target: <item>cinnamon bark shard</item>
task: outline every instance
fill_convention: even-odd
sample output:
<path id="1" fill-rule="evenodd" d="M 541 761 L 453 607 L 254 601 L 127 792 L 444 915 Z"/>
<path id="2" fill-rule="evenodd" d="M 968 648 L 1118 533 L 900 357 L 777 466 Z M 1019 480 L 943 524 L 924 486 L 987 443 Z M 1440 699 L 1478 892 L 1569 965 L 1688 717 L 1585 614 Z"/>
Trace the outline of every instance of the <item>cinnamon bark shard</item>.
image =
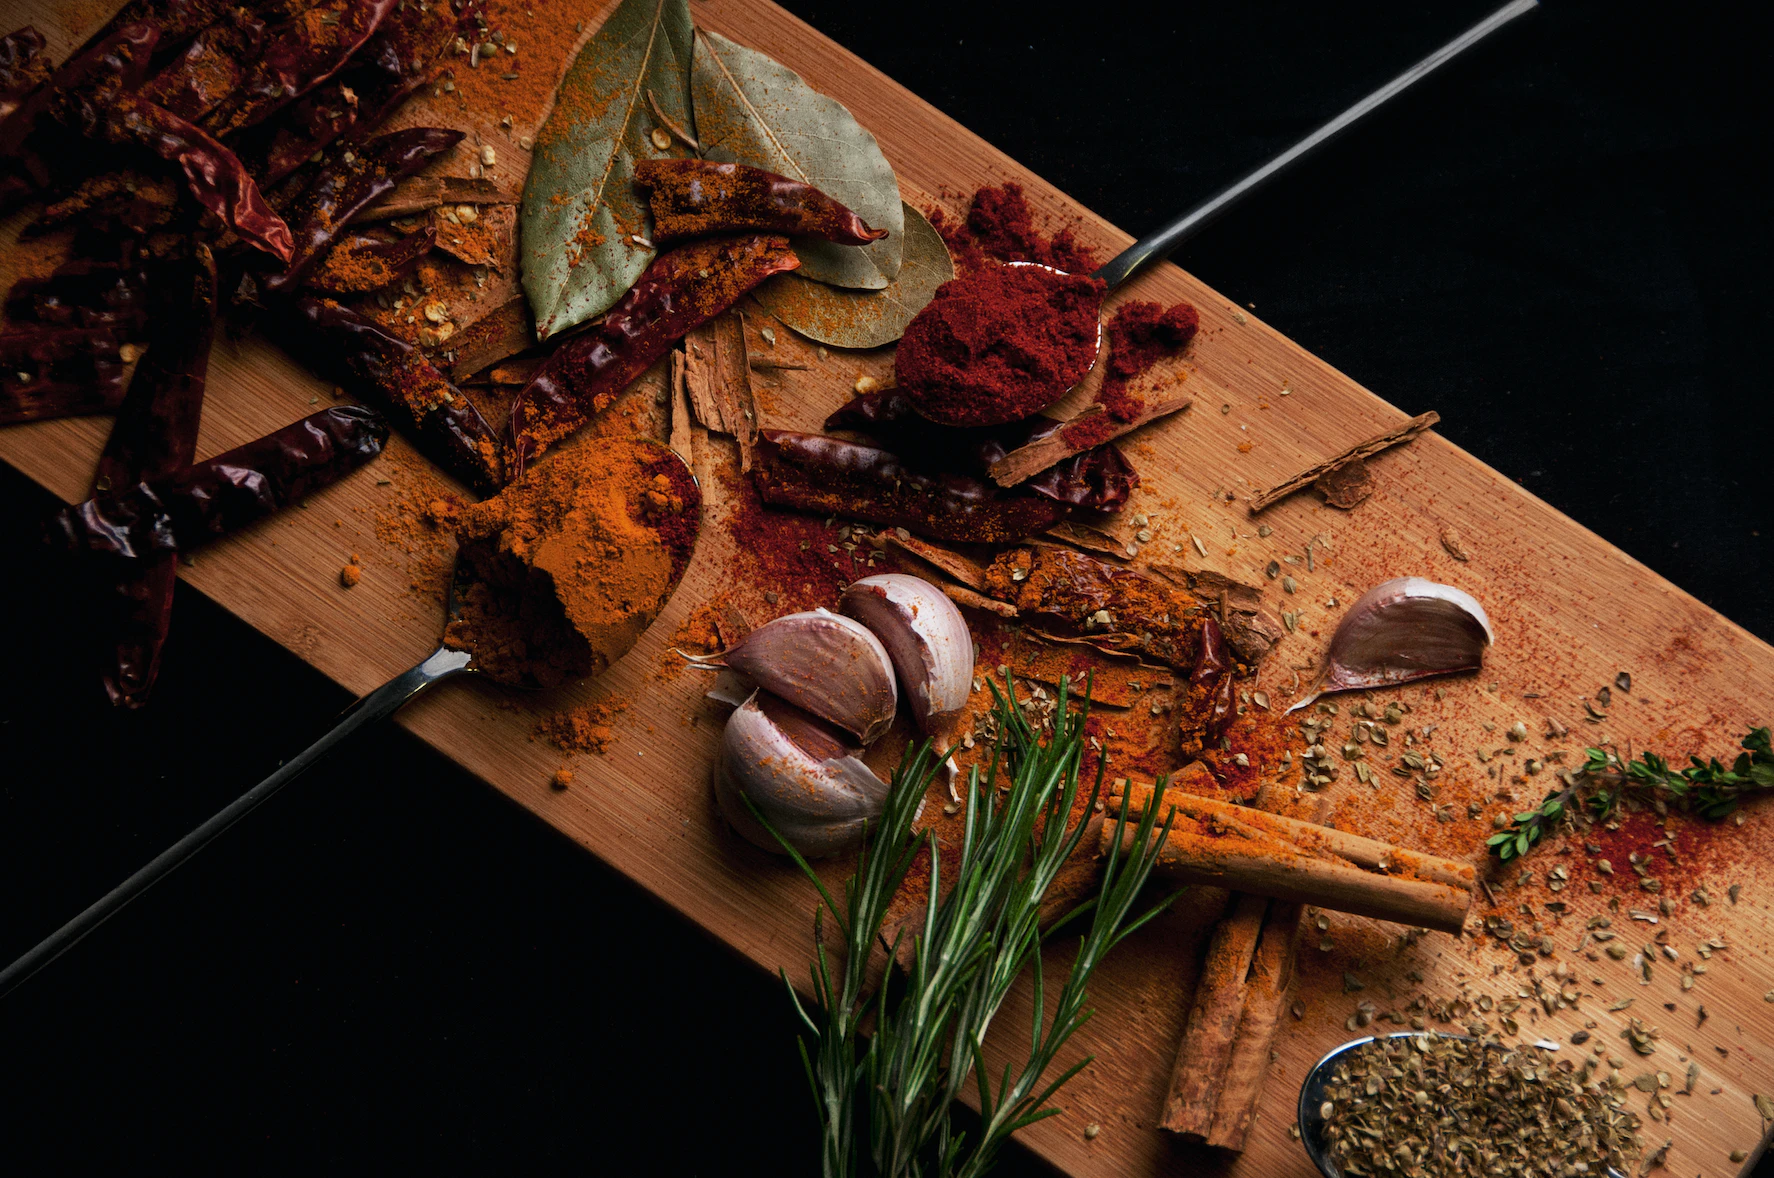
<path id="1" fill-rule="evenodd" d="M 1250 968 L 1270 902 L 1266 897 L 1235 893 L 1211 940 L 1172 1075 L 1169 1094 L 1160 1123 L 1161 1127 L 1194 1142 L 1206 1141 L 1212 1124 L 1223 1078 L 1233 1053 L 1234 1043 L 1244 1008 Z"/>
<path id="2" fill-rule="evenodd" d="M 685 338 L 683 347 L 685 382 L 689 403 L 698 422 L 710 430 L 731 435 L 738 441 L 743 472 L 749 472 L 753 465 L 753 455 L 758 433 L 757 414 L 750 381 L 750 371 L 742 316 L 735 312 L 720 316 L 691 331 Z"/>
<path id="3" fill-rule="evenodd" d="M 387 195 L 354 215 L 350 222 L 357 224 L 411 215 L 447 205 L 500 203 L 502 199 L 499 187 L 490 180 L 448 176 L 418 176 L 401 181 Z"/>
<path id="4" fill-rule="evenodd" d="M 1322 477 L 1370 457 L 1390 447 L 1410 441 L 1439 422 L 1439 414 L 1431 411 L 1413 418 L 1401 426 L 1351 446 L 1343 451 L 1308 468 L 1252 498 L 1249 504 L 1249 514 L 1255 515 L 1304 487 L 1317 483 Z"/>
<path id="5" fill-rule="evenodd" d="M 526 300 L 521 294 L 475 321 L 454 338 L 454 358 L 451 369 L 452 378 L 460 382 L 534 345 L 536 341 Z"/>
<path id="6" fill-rule="evenodd" d="M 1343 510 L 1352 510 L 1371 496 L 1375 489 L 1375 481 L 1364 459 L 1358 457 L 1322 473 L 1314 481 L 1313 486 L 1329 506 Z"/>
<path id="7" fill-rule="evenodd" d="M 929 563 L 958 582 L 973 590 L 984 590 L 986 583 L 986 567 L 964 555 L 934 543 L 896 529 L 883 533 L 887 542 Z"/>
<path id="8" fill-rule="evenodd" d="M 1124 435 L 1162 417 L 1184 410 L 1192 404 L 1192 398 L 1178 396 L 1154 402 L 1131 420 L 1099 423 L 1097 419 L 1107 417 L 1107 411 L 1100 405 L 1089 406 L 1061 429 L 1009 453 L 991 465 L 988 472 L 993 480 L 1003 487 L 1012 487 L 1064 460 Z"/>

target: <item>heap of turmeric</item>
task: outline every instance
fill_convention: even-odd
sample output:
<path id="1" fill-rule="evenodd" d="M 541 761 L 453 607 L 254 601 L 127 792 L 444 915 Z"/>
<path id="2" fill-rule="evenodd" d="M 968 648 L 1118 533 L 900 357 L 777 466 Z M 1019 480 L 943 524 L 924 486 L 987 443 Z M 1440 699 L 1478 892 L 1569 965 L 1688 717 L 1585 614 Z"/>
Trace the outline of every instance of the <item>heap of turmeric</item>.
<path id="1" fill-rule="evenodd" d="M 672 452 L 648 440 L 598 438 L 559 451 L 550 461 L 536 465 L 492 500 L 460 508 L 453 521 L 461 546 L 456 613 L 446 629 L 445 643 L 474 653 L 476 665 L 501 682 L 547 687 L 600 673 L 630 649 L 661 611 L 688 560 L 701 504 L 692 476 Z"/>

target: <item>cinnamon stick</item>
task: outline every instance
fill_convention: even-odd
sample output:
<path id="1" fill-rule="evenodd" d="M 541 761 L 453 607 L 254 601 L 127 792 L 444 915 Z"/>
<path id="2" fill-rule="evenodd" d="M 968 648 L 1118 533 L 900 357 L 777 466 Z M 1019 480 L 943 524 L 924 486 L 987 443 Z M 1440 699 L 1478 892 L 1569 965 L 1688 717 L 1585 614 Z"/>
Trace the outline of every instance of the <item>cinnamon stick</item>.
<path id="1" fill-rule="evenodd" d="M 743 319 L 736 313 L 722 315 L 691 331 L 684 339 L 685 379 L 690 404 L 698 421 L 709 430 L 733 435 L 739 444 L 742 471 L 750 472 L 758 430 L 756 409 L 752 393 Z"/>
<path id="2" fill-rule="evenodd" d="M 385 220 L 426 211 L 447 204 L 486 204 L 502 201 L 499 187 L 492 180 L 447 176 L 415 176 L 400 182 L 382 199 L 360 211 L 352 219 L 353 224 Z"/>
<path id="3" fill-rule="evenodd" d="M 1237 893 L 1230 898 L 1226 916 L 1219 922 L 1211 939 L 1173 1071 L 1159 1126 L 1194 1141 L 1205 1141 L 1211 1126 L 1223 1077 L 1232 1054 L 1233 1043 L 1243 1014 L 1248 975 L 1270 901 L 1260 895 Z"/>
<path id="4" fill-rule="evenodd" d="M 1163 799 L 1166 810 L 1174 809 L 1177 818 L 1154 868 L 1159 875 L 1181 882 L 1215 886 L 1458 934 L 1471 905 L 1472 866 L 1388 846 L 1329 828 L 1167 790 Z M 1136 809 L 1147 804 L 1153 787 L 1134 785 L 1125 794 Z M 1113 827 L 1105 823 L 1103 841 L 1111 840 Z"/>
<path id="5" fill-rule="evenodd" d="M 1330 457 L 1315 464 L 1252 498 L 1249 504 L 1249 513 L 1254 516 L 1280 500 L 1313 483 L 1321 476 L 1357 460 L 1363 460 L 1388 448 L 1411 440 L 1439 422 L 1439 414 L 1431 411 L 1413 418 L 1401 426 L 1358 443 Z"/>
<path id="6" fill-rule="evenodd" d="M 1002 487 L 1012 487 L 1062 461 L 1131 432 L 1152 421 L 1187 408 L 1192 402 L 1192 398 L 1178 396 L 1152 403 L 1133 419 L 1125 422 L 1116 422 L 1110 431 L 1085 445 L 1078 445 L 1065 439 L 1071 429 L 1061 429 L 1008 453 L 988 468 L 989 476 Z M 1067 422 L 1068 427 L 1077 425 L 1088 426 L 1107 412 L 1101 405 L 1092 405 Z"/>
<path id="7" fill-rule="evenodd" d="M 1245 992 L 1244 1007 L 1220 1087 L 1212 1121 L 1204 1140 L 1210 1145 L 1235 1152 L 1243 1149 L 1267 1079 L 1272 1069 L 1271 1048 L 1291 988 L 1303 904 L 1276 900 L 1270 903 L 1253 959 Z"/>
<path id="8" fill-rule="evenodd" d="M 884 532 L 886 541 L 922 559 L 969 588 L 975 590 L 984 590 L 986 582 L 985 566 L 962 554 L 910 534 L 901 535 L 896 529 Z"/>
<path id="9" fill-rule="evenodd" d="M 530 347 L 536 342 L 526 298 L 520 294 L 471 324 L 455 339 L 452 349 L 454 356 L 451 368 L 452 377 L 459 383 L 488 368 Z"/>

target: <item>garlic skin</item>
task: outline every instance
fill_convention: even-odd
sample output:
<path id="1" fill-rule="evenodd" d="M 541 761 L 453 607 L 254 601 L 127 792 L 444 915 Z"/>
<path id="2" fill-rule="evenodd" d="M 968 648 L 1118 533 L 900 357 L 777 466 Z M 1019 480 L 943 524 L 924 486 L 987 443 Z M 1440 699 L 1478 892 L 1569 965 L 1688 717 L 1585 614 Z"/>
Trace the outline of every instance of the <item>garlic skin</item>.
<path id="1" fill-rule="evenodd" d="M 892 661 L 919 726 L 927 735 L 946 732 L 954 715 L 965 706 L 971 691 L 974 664 L 973 643 L 967 624 L 952 600 L 927 580 L 904 574 L 883 574 L 856 580 L 844 591 L 838 607 L 842 613 L 862 623 L 880 639 Z"/>
<path id="2" fill-rule="evenodd" d="M 878 818 L 889 788 L 856 756 L 861 750 L 848 742 L 841 730 L 761 690 L 734 712 L 727 724 L 712 783 L 720 812 L 742 837 L 766 850 L 782 854 L 782 846 L 754 817 L 745 801 L 748 796 L 778 833 L 805 857 L 824 857 L 859 846 L 866 824 Z"/>
<path id="3" fill-rule="evenodd" d="M 846 617 L 818 609 L 779 617 L 753 631 L 722 657 L 726 666 L 756 682 L 762 689 L 858 737 L 864 745 L 882 736 L 891 724 L 898 702 L 893 664 L 885 647 L 868 628 Z"/>
<path id="4" fill-rule="evenodd" d="M 1476 670 L 1482 666 L 1484 649 L 1494 641 L 1493 629 L 1481 604 L 1461 589 L 1416 577 L 1389 580 L 1370 589 L 1349 608 L 1331 639 L 1323 669 L 1309 692 L 1287 710 L 1296 712 L 1326 694 L 1348 690 L 1395 685 L 1439 675 Z"/>

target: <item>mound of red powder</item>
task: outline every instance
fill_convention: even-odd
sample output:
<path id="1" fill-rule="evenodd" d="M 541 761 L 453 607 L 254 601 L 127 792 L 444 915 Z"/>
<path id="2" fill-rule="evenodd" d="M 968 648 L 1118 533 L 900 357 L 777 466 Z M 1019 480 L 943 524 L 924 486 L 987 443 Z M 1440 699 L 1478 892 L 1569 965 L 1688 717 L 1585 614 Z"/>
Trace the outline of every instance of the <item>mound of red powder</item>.
<path id="1" fill-rule="evenodd" d="M 991 266 L 945 284 L 906 329 L 896 356 L 896 381 L 921 416 L 953 426 L 983 426 L 1020 420 L 1055 402 L 1090 370 L 1096 356 L 1100 307 L 1106 288 L 1102 281 L 1080 275 L 1062 274 L 1037 266 Z"/>

